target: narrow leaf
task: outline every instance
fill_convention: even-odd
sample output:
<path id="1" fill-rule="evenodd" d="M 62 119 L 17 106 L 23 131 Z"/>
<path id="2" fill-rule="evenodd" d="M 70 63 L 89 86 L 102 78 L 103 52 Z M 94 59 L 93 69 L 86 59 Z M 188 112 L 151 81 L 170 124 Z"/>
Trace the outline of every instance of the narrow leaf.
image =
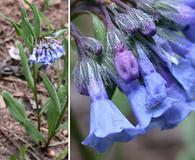
<path id="1" fill-rule="evenodd" d="M 40 36 L 41 28 L 41 20 L 38 9 L 34 4 L 31 4 L 31 8 L 33 13 L 34 21 L 34 31 L 37 38 Z"/>
<path id="2" fill-rule="evenodd" d="M 65 150 L 61 153 L 60 154 L 55 160 L 63 160 L 67 157 L 68 153 L 68 149 L 66 147 Z"/>
<path id="3" fill-rule="evenodd" d="M 32 138 L 36 143 L 43 142 L 41 143 L 45 142 L 45 140 L 41 133 L 39 132 L 35 126 L 32 121 L 28 120 L 27 121 L 26 119 L 25 124 L 24 126 L 27 132 Z"/>
<path id="4" fill-rule="evenodd" d="M 27 133 L 31 136 L 34 141 L 38 143 L 39 142 L 44 142 L 44 139 L 40 132 L 38 131 L 32 121 L 30 121 L 27 117 L 25 112 L 25 108 L 24 104 L 23 104 L 19 101 L 12 97 L 9 92 L 5 91 L 3 91 L 2 95 L 7 107 L 8 107 L 9 111 L 14 118 L 24 127 Z"/>
<path id="5" fill-rule="evenodd" d="M 96 39 L 100 41 L 101 43 L 105 45 L 106 40 L 106 36 L 107 30 L 104 24 L 100 18 L 92 13 L 89 14 L 92 16 L 93 31 Z"/>
<path id="6" fill-rule="evenodd" d="M 63 86 L 61 86 L 58 90 L 57 95 L 59 99 L 61 106 L 62 110 L 67 102 L 67 87 Z M 48 111 L 48 109 L 52 106 L 50 105 L 54 105 L 52 104 L 52 100 L 53 99 L 49 98 L 48 99 L 42 108 L 41 112 L 40 113 L 41 116 L 42 114 Z"/>
<path id="7" fill-rule="evenodd" d="M 66 30 L 68 29 L 62 29 L 54 33 L 54 37 L 57 38 L 58 38 L 63 34 L 68 31 Z"/>
<path id="8" fill-rule="evenodd" d="M 17 45 L 17 46 L 19 50 L 19 52 L 21 59 L 23 71 L 24 75 L 29 87 L 33 92 L 34 90 L 34 82 L 30 69 L 28 62 L 28 60 L 23 48 L 24 47 L 20 44 Z"/>
<path id="9" fill-rule="evenodd" d="M 53 135 L 56 131 L 56 126 L 57 126 L 60 115 L 60 114 L 57 109 L 55 105 L 52 103 L 52 104 L 48 106 L 47 116 L 48 130 L 48 137 L 52 137 Z"/>
<path id="10" fill-rule="evenodd" d="M 22 146 L 21 148 L 20 146 L 19 153 L 19 160 L 25 160 L 26 148 Z"/>
<path id="11" fill-rule="evenodd" d="M 23 1 L 31 8 L 33 14 L 34 24 L 34 31 L 37 38 L 40 36 L 41 28 L 41 20 L 38 8 L 37 9 L 36 5 L 30 3 L 26 0 Z"/>
<path id="12" fill-rule="evenodd" d="M 25 111 L 25 107 L 22 103 L 11 96 L 9 92 L 5 91 L 3 91 L 2 94 L 4 100 L 6 104 L 6 105 L 8 108 L 13 117 L 19 122 L 23 124 L 25 123 L 26 117 Z"/>
<path id="13" fill-rule="evenodd" d="M 64 68 L 62 76 L 62 79 L 66 81 L 67 83 L 68 79 L 68 57 L 69 59 L 68 54 L 68 40 L 65 36 L 63 43 L 63 45 L 65 50 L 65 54 L 63 58 L 64 60 Z"/>
<path id="14" fill-rule="evenodd" d="M 61 120 L 62 114 L 64 114 L 65 107 L 67 102 L 67 87 L 65 86 L 61 86 L 58 91 L 57 94 L 57 95 L 59 99 L 62 110 L 62 111 L 63 112 L 59 113 L 57 108 L 54 104 L 51 98 L 49 98 L 43 107 L 43 109 L 42 109 L 40 114 L 45 113 L 43 112 L 47 112 L 47 116 L 48 128 L 49 132 L 48 135 L 49 137 L 53 135 L 56 131 L 57 133 L 57 129 L 59 126 L 59 121 Z"/>
<path id="15" fill-rule="evenodd" d="M 22 16 L 21 27 L 25 34 L 26 34 L 24 38 L 23 36 L 24 39 L 28 39 L 28 40 L 32 45 L 35 41 L 36 43 L 36 38 L 35 33 L 29 21 L 28 17 L 26 13 L 26 10 L 24 9 L 21 10 Z"/>
<path id="16" fill-rule="evenodd" d="M 11 155 L 9 158 L 9 160 L 17 160 L 16 156 L 15 155 Z"/>
<path id="17" fill-rule="evenodd" d="M 41 72 L 40 72 L 43 79 L 43 81 L 44 85 L 48 92 L 51 98 L 52 102 L 53 103 L 55 107 L 57 107 L 59 113 L 61 113 L 61 109 L 62 111 L 61 107 L 60 102 L 55 89 L 48 77 L 47 77 L 45 73 Z"/>

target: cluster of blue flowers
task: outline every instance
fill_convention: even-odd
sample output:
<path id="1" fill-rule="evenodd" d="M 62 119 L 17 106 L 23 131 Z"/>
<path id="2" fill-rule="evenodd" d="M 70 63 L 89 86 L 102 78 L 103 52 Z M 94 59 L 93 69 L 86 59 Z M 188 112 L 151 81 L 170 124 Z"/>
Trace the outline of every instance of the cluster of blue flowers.
<path id="1" fill-rule="evenodd" d="M 59 59 L 60 58 L 64 55 L 64 50 L 63 46 L 60 42 L 56 40 L 51 37 L 45 37 L 45 38 L 39 41 L 33 49 L 33 51 L 29 59 L 30 62 L 37 64 L 37 63 L 41 63 L 43 65 L 53 64 L 55 60 Z"/>
<path id="2" fill-rule="evenodd" d="M 75 38 L 78 49 L 79 56 L 77 65 L 75 67 L 75 80 L 79 93 L 90 96 L 91 102 L 90 125 L 90 131 L 88 137 L 81 143 L 91 146 L 99 152 L 103 152 L 109 148 L 114 142 L 127 142 L 139 135 L 144 134 L 153 128 L 166 129 L 170 129 L 175 127 L 189 115 L 191 111 L 195 110 L 195 32 L 195 0 L 161 0 L 157 1 L 153 0 L 129 0 L 129 3 L 119 0 L 114 0 L 110 4 L 100 0 L 93 4 L 102 11 L 105 23 L 107 27 L 107 43 L 105 47 L 99 42 L 93 38 L 83 36 L 73 24 L 71 24 L 71 35 Z M 131 109 L 135 116 L 137 121 L 136 125 L 131 124 L 110 99 L 106 90 L 107 85 L 110 85 L 111 80 L 128 98 Z"/>

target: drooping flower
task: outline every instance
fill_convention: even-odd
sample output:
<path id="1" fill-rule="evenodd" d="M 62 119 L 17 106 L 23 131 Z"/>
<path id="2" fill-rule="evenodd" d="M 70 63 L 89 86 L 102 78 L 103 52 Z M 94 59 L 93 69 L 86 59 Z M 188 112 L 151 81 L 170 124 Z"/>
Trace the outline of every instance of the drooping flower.
<path id="1" fill-rule="evenodd" d="M 90 125 L 90 132 L 88 136 L 81 144 L 88 145 L 94 148 L 99 152 L 103 152 L 107 149 L 115 142 L 121 142 L 128 141 L 132 139 L 136 136 L 141 133 L 141 130 L 135 128 L 124 116 L 113 103 L 111 100 L 109 100 L 102 80 L 100 76 L 96 79 L 93 72 L 93 70 L 91 67 L 89 74 L 90 75 L 89 79 L 89 83 L 87 87 L 91 101 Z"/>
<path id="2" fill-rule="evenodd" d="M 101 55 L 103 50 L 103 47 L 101 43 L 95 39 L 91 37 L 87 37 L 83 36 L 80 40 L 81 40 L 81 44 L 83 47 L 87 55 L 93 57 L 91 58 L 97 57 Z"/>
<path id="3" fill-rule="evenodd" d="M 34 48 L 32 53 L 29 59 L 30 62 L 37 64 L 37 63 L 41 63 L 42 65 L 46 65 L 51 64 L 56 60 L 60 58 L 64 55 L 64 49 L 62 45 L 61 45 L 59 41 L 51 39 L 46 39 L 39 41 Z"/>
<path id="4" fill-rule="evenodd" d="M 146 13 L 140 10 L 135 9 L 133 8 L 129 8 L 127 11 L 128 15 L 130 15 L 131 16 L 133 21 L 136 21 L 133 23 L 136 23 L 140 32 L 144 35 L 148 36 L 152 36 L 156 34 L 156 26 L 152 18 Z"/>
<path id="5" fill-rule="evenodd" d="M 163 69 L 161 67 L 160 71 L 163 76 L 167 81 L 169 85 L 167 87 L 167 98 L 163 101 L 161 105 L 165 106 L 163 107 L 167 106 L 165 111 L 163 114 L 153 117 L 150 124 L 147 129 L 154 128 L 166 129 L 170 129 L 175 127 L 183 121 L 191 112 L 195 110 L 195 101 L 192 99 L 190 99 L 188 98 L 186 93 L 173 78 L 170 74 L 166 74 L 168 73 Z"/>
<path id="6" fill-rule="evenodd" d="M 120 29 L 121 30 L 126 34 L 130 35 L 128 36 L 132 36 L 136 33 L 134 32 L 137 32 L 139 28 L 138 24 L 134 21 L 133 20 L 131 16 L 127 14 L 123 13 L 116 13 L 115 20 L 117 25 Z"/>
<path id="7" fill-rule="evenodd" d="M 160 42 L 158 38 L 155 38 L 155 40 L 158 47 L 158 45 L 163 47 L 163 50 L 155 49 L 155 53 L 157 53 L 162 60 L 167 63 L 167 66 L 172 75 L 173 75 L 182 86 L 183 87 L 190 98 L 194 98 L 195 96 L 195 77 L 193 76 L 195 72 L 195 68 L 194 68 L 189 60 L 182 57 L 181 57 L 173 52 L 169 44 L 168 45 L 168 41 Z M 155 48 L 157 47 L 152 47 Z"/>
<path id="8" fill-rule="evenodd" d="M 126 13 L 117 13 L 115 10 L 115 20 L 117 25 L 120 29 L 122 31 L 126 34 L 130 35 L 128 36 L 133 36 L 136 32 L 140 31 L 143 35 L 149 36 L 153 36 L 156 32 L 156 26 L 152 18 L 148 15 L 140 10 L 135 9 L 127 6 L 126 11 Z"/>
<path id="9" fill-rule="evenodd" d="M 146 105 L 152 107 L 156 105 L 162 101 L 166 96 L 166 86 L 165 88 L 166 82 L 162 76 L 158 73 L 157 72 L 154 66 L 149 59 L 148 60 L 147 54 L 141 46 L 137 44 L 137 52 L 139 56 L 139 65 L 141 74 L 144 80 L 144 82 L 148 96 L 147 103 Z"/>

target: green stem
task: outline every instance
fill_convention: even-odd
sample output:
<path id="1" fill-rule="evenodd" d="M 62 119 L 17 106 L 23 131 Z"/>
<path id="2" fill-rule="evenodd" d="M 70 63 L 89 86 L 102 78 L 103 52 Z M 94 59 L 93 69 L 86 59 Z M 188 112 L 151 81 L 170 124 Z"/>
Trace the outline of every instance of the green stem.
<path id="1" fill-rule="evenodd" d="M 60 66 L 60 62 L 58 61 L 56 62 L 57 70 L 57 81 L 58 89 L 60 87 L 61 83 L 61 79 Z"/>
<path id="2" fill-rule="evenodd" d="M 40 131 L 41 125 L 41 117 L 39 116 L 40 112 L 39 104 L 38 100 L 37 87 L 37 80 L 38 72 L 36 67 L 34 63 L 33 66 L 33 72 L 34 86 L 34 91 L 33 92 L 36 106 L 37 118 L 38 119 L 37 122 L 37 127 L 38 131 Z"/>
<path id="3" fill-rule="evenodd" d="M 55 136 L 56 132 L 56 131 L 60 125 L 61 122 L 67 107 L 65 105 L 58 120 L 55 128 L 55 131 L 49 136 L 46 144 L 45 147 L 46 148 L 49 146 L 51 139 Z"/>

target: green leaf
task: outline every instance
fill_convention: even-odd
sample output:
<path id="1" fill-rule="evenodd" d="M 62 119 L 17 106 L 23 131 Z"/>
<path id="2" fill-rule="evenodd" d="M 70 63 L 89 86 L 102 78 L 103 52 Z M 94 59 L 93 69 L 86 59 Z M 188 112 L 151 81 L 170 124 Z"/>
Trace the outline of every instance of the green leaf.
<path id="1" fill-rule="evenodd" d="M 105 45 L 106 41 L 106 38 L 107 30 L 104 24 L 100 18 L 94 14 L 92 13 L 89 14 L 92 16 L 93 31 L 96 39 L 100 41 L 101 43 Z"/>
<path id="2" fill-rule="evenodd" d="M 22 8 L 21 11 L 22 17 L 21 26 L 22 30 L 24 33 L 23 38 L 24 40 L 29 42 L 30 44 L 30 46 L 31 48 L 36 41 L 36 38 L 35 33 L 30 23 L 25 9 Z"/>
<path id="3" fill-rule="evenodd" d="M 68 57 L 69 59 L 68 54 L 68 40 L 65 36 L 63 43 L 63 44 L 65 50 L 65 54 L 63 60 L 64 58 L 64 68 L 62 76 L 62 79 L 66 81 L 67 83 L 68 79 Z"/>
<path id="4" fill-rule="evenodd" d="M 58 157 L 54 160 L 63 160 L 67 157 L 68 153 L 68 149 L 66 147 L 65 149 L 62 153 L 61 152 L 59 156 L 56 156 Z"/>
<path id="5" fill-rule="evenodd" d="M 26 0 L 23 1 L 31 8 L 33 14 L 34 24 L 34 32 L 37 38 L 40 36 L 41 28 L 41 19 L 38 8 L 37 9 L 36 5 L 30 3 Z"/>
<path id="6" fill-rule="evenodd" d="M 68 40 L 65 36 L 63 43 L 64 49 L 65 49 L 65 53 L 68 54 Z"/>
<path id="7" fill-rule="evenodd" d="M 31 8 L 33 13 L 34 21 L 34 31 L 37 38 L 40 36 L 41 28 L 41 20 L 38 9 L 34 4 L 31 4 Z"/>
<path id="8" fill-rule="evenodd" d="M 48 135 L 51 136 L 55 133 L 57 132 L 57 128 L 59 127 L 59 122 L 61 119 L 63 115 L 61 114 L 64 114 L 65 107 L 67 102 L 67 87 L 65 86 L 61 86 L 58 91 L 57 94 L 57 95 L 59 99 L 62 110 L 63 111 L 59 113 L 57 108 L 54 104 L 51 98 L 49 98 L 43 107 L 43 108 L 40 113 L 40 115 L 44 113 L 45 112 L 47 112 L 47 116 L 48 128 L 49 132 Z"/>
<path id="9" fill-rule="evenodd" d="M 128 100 L 126 96 L 117 88 L 114 93 L 113 97 L 112 98 L 113 103 L 116 104 L 116 105 L 123 114 L 127 116 L 130 112 L 130 109 Z"/>
<path id="10" fill-rule="evenodd" d="M 3 90 L 2 95 L 7 107 L 8 107 L 9 111 L 14 118 L 26 129 L 27 133 L 31 136 L 34 141 L 38 143 L 39 142 L 44 142 L 44 139 L 40 132 L 38 131 L 32 121 L 30 121 L 27 117 L 25 112 L 25 108 L 24 104 L 23 104 L 19 101 L 12 97 L 9 92 Z"/>
<path id="11" fill-rule="evenodd" d="M 61 113 L 62 110 L 60 102 L 55 89 L 48 77 L 47 77 L 45 73 L 41 72 L 40 72 L 43 79 L 43 81 L 44 85 L 48 92 L 51 98 L 53 105 L 54 103 L 55 108 L 57 108 L 58 113 Z"/>
<path id="12" fill-rule="evenodd" d="M 67 29 L 62 29 L 54 33 L 54 37 L 57 38 L 58 38 L 63 34 L 69 30 Z"/>
<path id="13" fill-rule="evenodd" d="M 67 102 L 67 87 L 65 86 L 61 86 L 58 90 L 57 95 L 59 99 L 61 106 L 62 110 Z M 49 98 L 48 99 L 42 108 L 41 112 L 40 110 L 40 115 L 41 115 L 46 112 L 47 112 L 51 105 L 54 105 L 52 104 L 52 100 L 53 99 Z"/>
<path id="14" fill-rule="evenodd" d="M 22 146 L 21 148 L 20 146 L 19 153 L 19 160 L 25 160 L 26 148 Z"/>
<path id="15" fill-rule="evenodd" d="M 25 107 L 22 103 L 11 96 L 9 92 L 5 91 L 4 92 L 3 90 L 2 95 L 7 107 L 8 107 L 9 111 L 16 120 L 21 123 L 24 124 L 26 120 Z"/>
<path id="16" fill-rule="evenodd" d="M 9 158 L 9 160 L 17 160 L 16 156 L 15 155 L 11 155 Z"/>
<path id="17" fill-rule="evenodd" d="M 68 129 L 68 121 L 66 121 L 63 123 L 58 127 L 56 132 L 59 132 L 57 131 Z"/>
<path id="18" fill-rule="evenodd" d="M 14 27 L 15 31 L 19 37 L 20 36 L 22 35 L 22 31 L 19 24 L 18 24 L 13 21 L 11 21 L 12 26 Z"/>
<path id="19" fill-rule="evenodd" d="M 68 90 L 66 85 L 62 86 L 59 88 L 59 89 L 57 94 L 61 105 L 62 111 L 64 108 L 65 106 L 66 108 L 66 104 L 68 99 L 67 94 L 68 96 Z"/>
<path id="20" fill-rule="evenodd" d="M 21 56 L 22 67 L 24 75 L 29 87 L 33 92 L 34 90 L 34 82 L 30 69 L 28 62 L 28 60 L 23 48 L 24 47 L 20 44 L 17 45 L 17 46 L 19 50 L 20 58 Z"/>
<path id="21" fill-rule="evenodd" d="M 48 137 L 52 137 L 53 135 L 56 131 L 56 126 L 57 126 L 60 115 L 60 114 L 57 109 L 55 105 L 54 105 L 52 101 L 51 105 L 48 106 L 47 116 L 48 130 Z"/>
<path id="22" fill-rule="evenodd" d="M 36 143 L 43 142 L 41 143 L 45 142 L 45 140 L 41 133 L 39 132 L 33 123 L 33 122 L 27 119 L 25 122 L 25 125 L 24 126 L 27 132 L 32 138 Z"/>

